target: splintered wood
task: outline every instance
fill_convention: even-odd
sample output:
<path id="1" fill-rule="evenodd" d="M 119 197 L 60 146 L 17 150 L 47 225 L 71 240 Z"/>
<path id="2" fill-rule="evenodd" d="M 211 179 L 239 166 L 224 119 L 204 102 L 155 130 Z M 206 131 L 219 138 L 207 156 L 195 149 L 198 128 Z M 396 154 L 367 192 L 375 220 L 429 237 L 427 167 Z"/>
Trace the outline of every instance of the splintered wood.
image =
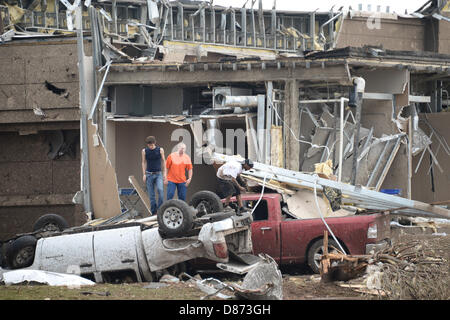
<path id="1" fill-rule="evenodd" d="M 366 261 L 361 261 L 359 256 L 350 256 L 335 250 L 331 253 L 328 250 L 329 245 L 328 236 L 328 231 L 324 230 L 323 247 L 323 254 L 320 263 L 320 273 L 322 281 L 327 282 L 338 280 L 345 281 L 355 277 L 361 274 L 365 269 L 367 265 Z"/>
<path id="2" fill-rule="evenodd" d="M 328 273 L 328 270 L 330 266 L 330 260 L 328 257 L 328 232 L 326 231 L 324 231 L 324 239 L 323 244 L 324 248 L 323 251 L 323 258 L 321 261 L 321 275 L 324 274 Z"/>
<path id="3" fill-rule="evenodd" d="M 260 179 L 249 175 L 243 174 L 241 174 L 242 177 L 249 180 L 254 181 L 261 185 L 264 185 L 269 188 L 277 191 L 281 193 L 290 194 L 288 195 L 293 195 L 297 192 L 296 191 L 292 189 L 289 185 L 275 180 L 267 180 L 264 184 L 264 179 Z"/>
<path id="4" fill-rule="evenodd" d="M 324 248 L 322 257 L 320 263 L 320 273 L 322 282 L 341 281 L 346 281 L 358 278 L 367 273 L 368 278 L 362 281 L 366 284 L 369 290 L 374 286 L 369 284 L 373 268 L 378 269 L 377 284 L 378 294 L 383 295 L 392 295 L 399 294 L 401 288 L 397 288 L 400 282 L 410 283 L 409 290 L 416 295 L 427 294 L 436 294 L 432 288 L 432 285 L 427 285 L 427 281 L 435 281 L 439 285 L 439 276 L 445 284 L 445 280 L 448 276 L 448 263 L 441 251 L 428 248 L 426 244 L 419 240 L 400 243 L 389 246 L 382 250 L 369 255 L 347 255 L 334 252 L 330 253 L 326 248 L 328 241 L 328 236 L 326 230 L 324 233 Z M 420 288 L 414 283 L 419 284 L 423 287 L 428 286 L 427 293 L 424 288 Z M 373 293 L 374 291 L 366 290 L 365 293 Z M 411 277 L 417 280 L 412 281 Z"/>

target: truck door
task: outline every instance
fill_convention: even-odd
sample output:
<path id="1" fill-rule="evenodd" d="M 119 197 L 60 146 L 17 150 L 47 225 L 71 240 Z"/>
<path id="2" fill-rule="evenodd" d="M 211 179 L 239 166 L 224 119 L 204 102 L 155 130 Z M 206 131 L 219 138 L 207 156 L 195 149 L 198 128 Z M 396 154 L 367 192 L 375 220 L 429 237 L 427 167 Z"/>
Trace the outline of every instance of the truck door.
<path id="1" fill-rule="evenodd" d="M 91 274 L 95 271 L 95 267 L 93 249 L 93 232 L 84 232 L 86 233 L 64 235 L 55 237 L 43 238 L 42 241 L 42 248 L 40 251 L 40 262 L 39 269 L 49 271 L 61 273 Z"/>
<path id="2" fill-rule="evenodd" d="M 254 220 L 251 227 L 252 235 L 253 252 L 256 255 L 260 253 L 265 253 L 271 256 L 275 260 L 279 263 L 280 257 L 280 241 L 279 228 L 280 222 L 275 220 L 269 220 L 269 213 L 268 202 L 265 200 L 261 200 L 257 207 L 253 210 L 253 218 Z M 256 201 L 254 201 L 256 206 Z"/>
<path id="3" fill-rule="evenodd" d="M 137 251 L 138 253 L 138 246 L 141 242 L 140 235 L 141 231 L 139 226 L 133 226 L 135 227 L 118 228 L 107 230 L 99 231 L 94 234 L 94 248 L 95 264 L 97 271 L 104 273 L 115 272 L 122 270 L 133 270 L 138 281 L 142 281 L 140 276 Z"/>

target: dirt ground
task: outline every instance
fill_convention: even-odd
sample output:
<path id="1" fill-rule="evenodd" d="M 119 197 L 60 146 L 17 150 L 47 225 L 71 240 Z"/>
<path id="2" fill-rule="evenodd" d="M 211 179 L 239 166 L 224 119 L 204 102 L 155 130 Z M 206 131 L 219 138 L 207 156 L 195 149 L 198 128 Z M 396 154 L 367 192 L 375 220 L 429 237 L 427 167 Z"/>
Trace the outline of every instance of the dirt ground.
<path id="1" fill-rule="evenodd" d="M 42 285 L 26 285 L 0 286 L 0 300 L 201 300 L 206 294 L 199 290 L 194 282 L 182 281 L 177 283 L 167 283 L 157 288 L 149 288 L 149 283 L 98 284 L 74 289 L 63 287 L 53 287 Z M 320 276 L 312 273 L 306 266 L 297 266 L 281 269 L 283 276 L 283 300 L 370 300 L 389 299 L 378 292 L 368 292 L 357 286 L 364 282 L 364 278 L 353 279 L 348 282 L 322 282 Z M 441 291 L 440 295 L 445 301 L 450 299 L 449 286 L 450 280 L 449 271 L 450 251 L 450 230 L 439 230 L 440 235 L 432 235 L 430 230 L 424 230 L 418 229 L 412 230 L 397 229 L 393 236 L 394 243 L 406 243 L 419 240 L 427 248 L 437 255 L 445 259 L 446 263 L 442 266 L 443 270 L 439 286 Z M 203 274 L 201 278 L 214 277 L 226 283 L 238 283 L 243 279 L 236 276 L 232 277 L 221 274 Z"/>

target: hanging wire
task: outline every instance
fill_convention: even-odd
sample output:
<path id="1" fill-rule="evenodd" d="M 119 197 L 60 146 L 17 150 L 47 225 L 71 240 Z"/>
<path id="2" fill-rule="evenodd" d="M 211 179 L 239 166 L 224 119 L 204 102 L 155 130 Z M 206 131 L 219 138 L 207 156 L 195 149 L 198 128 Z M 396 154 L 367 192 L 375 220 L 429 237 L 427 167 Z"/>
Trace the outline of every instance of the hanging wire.
<path id="1" fill-rule="evenodd" d="M 332 236 L 334 240 L 335 240 L 342 252 L 346 255 L 346 253 L 345 251 L 338 240 L 337 239 L 329 226 L 325 220 L 322 214 L 321 210 L 319 206 L 317 192 L 317 180 L 318 176 L 316 175 L 314 175 L 316 179 L 314 181 L 314 187 L 315 203 L 318 210 L 320 216 L 325 225 Z"/>
<path id="2" fill-rule="evenodd" d="M 314 148 L 325 148 L 328 154 L 327 158 L 331 157 L 330 156 L 330 149 L 326 146 L 318 145 L 311 143 L 311 142 L 299 139 L 296 137 L 294 132 L 293 131 L 285 122 L 279 115 L 276 109 L 274 107 L 273 109 L 277 117 L 279 118 L 282 123 L 284 123 L 287 128 L 288 128 L 295 140 L 301 143 L 307 144 L 313 147 Z"/>

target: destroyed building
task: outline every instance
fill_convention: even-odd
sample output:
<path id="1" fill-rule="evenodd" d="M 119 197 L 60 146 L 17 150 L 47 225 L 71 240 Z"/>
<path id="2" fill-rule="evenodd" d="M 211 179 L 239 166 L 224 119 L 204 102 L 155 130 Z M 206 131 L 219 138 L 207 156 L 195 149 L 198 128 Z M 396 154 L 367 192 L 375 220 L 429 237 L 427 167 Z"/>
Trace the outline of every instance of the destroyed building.
<path id="1" fill-rule="evenodd" d="M 0 83 L 0 172 L 2 180 L 0 191 L 0 237 L 29 230 L 37 217 L 45 213 L 59 213 L 74 225 L 84 220 L 86 211 L 99 218 L 120 213 L 119 189 L 130 188 L 130 176 L 140 177 L 140 153 L 145 136 L 154 135 L 168 153 L 182 138 L 193 160 L 211 148 L 233 156 L 239 145 L 227 150 L 217 134 L 234 141 L 235 135 L 227 136 L 227 128 L 245 134 L 244 156 L 261 163 L 302 172 L 315 172 L 316 164 L 329 162 L 332 175 L 339 181 L 428 203 L 448 200 L 447 190 L 450 186 L 448 113 L 450 68 L 450 10 L 448 1 L 429 1 L 414 13 L 368 12 L 361 8 L 333 10 L 326 12 L 299 12 L 262 9 L 261 2 L 252 1 L 241 8 L 222 7 L 199 1 L 74 1 L 32 1 L 19 3 L 13 0 L 2 0 L 0 4 L 0 62 L 1 66 Z M 205 162 L 194 165 L 194 178 L 187 196 L 201 189 L 215 190 L 214 167 Z M 355 93 L 356 82 L 363 80 L 363 89 Z M 180 127 L 186 129 L 190 135 L 178 135 Z"/>

